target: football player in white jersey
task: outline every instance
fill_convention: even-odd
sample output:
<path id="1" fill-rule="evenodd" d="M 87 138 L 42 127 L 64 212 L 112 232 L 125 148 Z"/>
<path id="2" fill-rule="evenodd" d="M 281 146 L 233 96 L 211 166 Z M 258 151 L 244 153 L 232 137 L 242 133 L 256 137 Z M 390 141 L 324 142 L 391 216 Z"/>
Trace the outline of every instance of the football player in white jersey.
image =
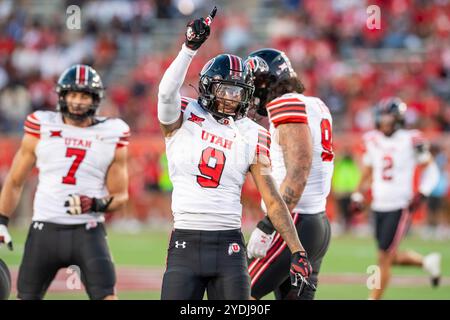
<path id="1" fill-rule="evenodd" d="M 127 147 L 130 133 L 128 125 L 120 119 L 107 118 L 95 116 L 104 93 L 103 84 L 97 72 L 89 65 L 74 65 L 62 73 L 55 88 L 59 96 L 58 111 L 36 111 L 26 118 L 24 128 L 25 132 L 20 148 L 15 157 L 0 196 L 0 242 L 5 242 L 12 250 L 12 241 L 7 229 L 9 218 L 16 208 L 26 179 L 33 167 L 39 168 L 39 181 L 34 199 L 32 223 L 27 238 L 22 262 L 20 266 L 17 286 L 19 299 L 42 299 L 59 268 L 74 266 L 74 271 L 79 272 L 90 299 L 116 299 L 115 288 L 116 276 L 106 239 L 103 214 L 122 207 L 128 198 Z"/>
<path id="2" fill-rule="evenodd" d="M 159 87 L 158 116 L 165 138 L 170 177 L 173 184 L 172 204 L 174 226 L 169 245 L 166 270 L 163 279 L 161 299 L 202 299 L 206 289 L 209 299 L 250 299 L 250 283 L 248 274 L 244 240 L 241 231 L 241 191 L 247 172 L 251 173 L 268 209 L 268 214 L 287 243 L 292 254 L 290 266 L 293 285 L 300 289 L 306 285 L 311 268 L 297 235 L 290 215 L 276 188 L 270 173 L 270 159 L 269 155 L 270 135 L 266 130 L 245 116 L 253 91 L 253 87 L 249 71 L 238 56 L 227 54 L 218 55 L 206 64 L 200 74 L 198 99 L 182 98 L 179 92 L 191 61 L 202 44 L 210 34 L 210 24 L 215 13 L 214 9 L 208 18 L 191 21 L 187 26 L 186 39 L 178 55 L 164 74 Z"/>
<path id="3" fill-rule="evenodd" d="M 318 275 L 323 257 L 327 251 L 330 239 L 330 226 L 325 211 L 327 197 L 329 193 L 333 169 L 332 130 L 332 117 L 327 106 L 319 98 L 303 95 L 304 87 L 292 67 L 289 58 L 281 51 L 269 48 L 252 52 L 246 62 L 254 71 L 255 81 L 255 107 L 258 114 L 269 117 L 270 131 L 272 138 L 271 152 L 273 167 L 273 175 L 282 196 L 292 214 L 299 237 L 307 253 L 313 269 L 310 281 L 314 286 L 308 287 L 299 295 L 292 291 L 289 285 L 289 253 L 283 240 L 275 231 L 270 217 L 266 216 L 258 223 L 250 238 L 247 248 L 250 260 L 249 269 L 251 280 L 251 295 L 258 300 L 273 290 L 277 299 L 313 300 L 315 293 L 314 287 L 317 287 Z"/>
<path id="4" fill-rule="evenodd" d="M 363 157 L 363 164 L 362 177 L 358 189 L 351 197 L 353 211 L 359 211 L 363 208 L 365 191 L 370 188 L 372 193 L 371 209 L 374 213 L 375 223 L 375 235 L 378 247 L 378 262 L 381 274 L 380 287 L 372 290 L 369 299 L 380 299 L 388 284 L 390 277 L 390 270 L 392 265 L 404 265 L 421 267 L 431 275 L 433 285 L 437 285 L 440 277 L 440 254 L 432 253 L 424 257 L 414 251 L 398 251 L 398 246 L 410 223 L 411 215 L 431 192 L 438 181 L 439 172 L 428 149 L 427 144 L 418 130 L 408 130 L 403 128 L 404 118 L 407 106 L 400 98 L 386 98 L 379 102 L 375 109 L 376 129 L 364 134 L 365 153 Z M 422 167 L 423 172 L 417 193 L 413 195 L 413 178 L 416 166 Z"/>

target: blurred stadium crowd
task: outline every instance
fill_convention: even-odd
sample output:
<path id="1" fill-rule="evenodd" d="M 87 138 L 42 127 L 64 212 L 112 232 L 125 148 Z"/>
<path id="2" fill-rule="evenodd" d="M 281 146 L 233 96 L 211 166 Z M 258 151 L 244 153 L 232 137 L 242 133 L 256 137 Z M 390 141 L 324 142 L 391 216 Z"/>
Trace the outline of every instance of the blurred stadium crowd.
<path id="1" fill-rule="evenodd" d="M 120 116 L 131 126 L 133 136 L 130 149 L 131 201 L 125 216 L 133 216 L 142 221 L 170 216 L 170 182 L 167 177 L 163 143 L 156 117 L 157 88 L 161 76 L 181 46 L 184 26 L 189 19 L 204 14 L 216 3 L 221 11 L 216 18 L 213 33 L 205 48 L 194 59 L 182 91 L 186 96 L 194 96 L 198 73 L 203 65 L 211 56 L 223 52 L 245 55 L 257 48 L 274 47 L 286 52 L 305 85 L 307 94 L 321 97 L 331 109 L 334 119 L 334 144 L 337 157 L 332 197 L 337 201 L 330 201 L 330 214 L 343 225 L 351 226 L 360 219 L 345 215 L 348 198 L 359 180 L 360 133 L 373 128 L 372 106 L 382 97 L 398 95 L 408 103 L 407 126 L 422 129 L 429 138 L 442 172 L 441 182 L 433 194 L 428 207 L 418 219 L 427 217 L 429 226 L 449 224 L 450 207 L 448 183 L 450 144 L 450 0 L 400 0 L 382 1 L 336 0 L 248 0 L 244 1 L 168 0 L 88 0 L 82 1 L 20 0 L 2 0 L 0 6 L 0 181 L 5 175 L 21 134 L 25 116 L 35 110 L 53 110 L 56 103 L 54 84 L 62 71 L 73 63 L 88 63 L 99 71 L 107 87 L 107 96 L 102 105 L 101 114 L 109 116 Z M 250 180 L 245 186 L 243 200 L 248 219 L 260 214 L 258 196 Z M 370 3 L 381 7 L 381 29 L 369 30 L 366 25 L 367 7 Z M 81 30 L 71 30 L 66 25 L 66 10 L 71 4 L 81 7 Z M 31 182 L 29 196 L 24 198 L 22 210 L 29 217 L 33 186 Z"/>

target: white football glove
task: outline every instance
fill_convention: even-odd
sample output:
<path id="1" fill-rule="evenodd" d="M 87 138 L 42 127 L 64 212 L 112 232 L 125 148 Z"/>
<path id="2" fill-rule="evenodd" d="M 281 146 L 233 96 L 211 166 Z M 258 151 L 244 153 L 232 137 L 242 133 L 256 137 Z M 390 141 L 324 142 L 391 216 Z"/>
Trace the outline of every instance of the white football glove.
<path id="1" fill-rule="evenodd" d="M 249 259 L 253 258 L 261 258 L 265 257 L 272 243 L 275 232 L 271 234 L 267 234 L 258 228 L 255 228 L 251 235 L 249 242 L 247 246 L 247 254 Z"/>
<path id="2" fill-rule="evenodd" d="M 5 243 L 9 249 L 9 250 L 13 250 L 13 246 L 12 239 L 8 231 L 8 229 L 6 225 L 2 224 L 0 224 L 0 248 L 2 244 Z"/>

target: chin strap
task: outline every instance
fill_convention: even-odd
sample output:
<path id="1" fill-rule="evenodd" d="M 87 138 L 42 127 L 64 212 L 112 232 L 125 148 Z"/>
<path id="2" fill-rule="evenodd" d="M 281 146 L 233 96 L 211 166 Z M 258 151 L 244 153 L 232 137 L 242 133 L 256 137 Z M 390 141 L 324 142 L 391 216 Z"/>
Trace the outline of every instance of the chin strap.
<path id="1" fill-rule="evenodd" d="M 229 124 L 230 126 L 234 131 L 236 135 L 236 138 L 241 140 L 246 143 L 249 144 L 249 141 L 241 134 L 239 129 L 235 123 L 235 122 L 232 116 L 228 116 L 227 119 L 229 120 Z"/>

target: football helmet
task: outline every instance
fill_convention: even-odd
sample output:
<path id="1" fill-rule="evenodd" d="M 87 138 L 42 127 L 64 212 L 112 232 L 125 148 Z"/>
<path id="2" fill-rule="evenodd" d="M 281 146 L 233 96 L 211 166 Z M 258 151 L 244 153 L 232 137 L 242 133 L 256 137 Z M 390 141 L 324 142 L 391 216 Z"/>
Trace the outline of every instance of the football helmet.
<path id="1" fill-rule="evenodd" d="M 104 95 L 104 87 L 101 78 L 95 69 L 87 65 L 78 64 L 70 67 L 61 74 L 56 86 L 56 91 L 58 95 L 58 101 L 57 110 L 61 112 L 68 117 L 75 120 L 82 120 L 88 117 L 94 116 Z M 88 111 L 82 114 L 76 114 L 70 113 L 68 107 L 65 96 L 70 91 L 83 92 L 91 94 L 93 98 L 93 102 Z"/>
<path id="2" fill-rule="evenodd" d="M 232 117 L 235 121 L 246 116 L 249 105 L 251 101 L 254 90 L 253 82 L 251 72 L 243 62 L 241 58 L 237 56 L 229 54 L 222 54 L 215 57 L 206 63 L 200 73 L 199 86 L 199 93 L 198 103 L 209 112 L 213 115 L 216 120 L 220 120 L 225 118 Z"/>

